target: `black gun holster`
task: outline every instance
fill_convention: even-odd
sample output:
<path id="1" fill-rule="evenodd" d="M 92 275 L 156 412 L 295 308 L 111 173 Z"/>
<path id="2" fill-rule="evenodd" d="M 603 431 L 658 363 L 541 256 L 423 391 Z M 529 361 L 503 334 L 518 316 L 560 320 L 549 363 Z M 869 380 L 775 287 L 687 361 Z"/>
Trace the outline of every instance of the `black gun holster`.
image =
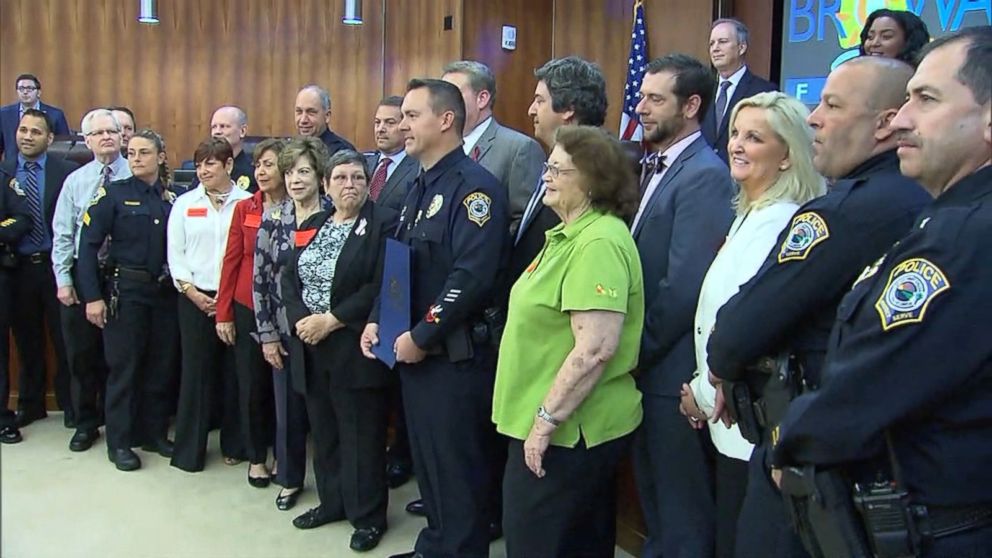
<path id="1" fill-rule="evenodd" d="M 781 488 L 787 512 L 806 549 L 813 558 L 833 558 L 838 557 L 861 558 L 872 558 L 874 555 L 867 539 L 862 518 L 853 505 L 850 482 L 837 470 L 816 471 L 811 465 L 803 468 L 789 467 L 783 469 Z"/>

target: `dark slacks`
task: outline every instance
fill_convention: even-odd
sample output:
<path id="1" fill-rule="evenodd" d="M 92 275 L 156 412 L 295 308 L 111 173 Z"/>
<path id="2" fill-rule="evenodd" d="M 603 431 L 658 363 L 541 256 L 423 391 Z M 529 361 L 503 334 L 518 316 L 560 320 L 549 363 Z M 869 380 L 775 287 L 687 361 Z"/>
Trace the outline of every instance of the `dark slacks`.
<path id="1" fill-rule="evenodd" d="M 393 438 L 388 449 L 387 458 L 389 463 L 408 467 L 412 467 L 412 462 L 404 408 L 400 381 L 397 376 L 394 382 L 389 385 L 389 416 L 393 429 Z"/>
<path id="2" fill-rule="evenodd" d="M 46 340 L 50 340 L 55 350 L 57 368 L 54 379 L 54 385 L 57 403 L 65 411 L 67 420 L 74 420 L 71 400 L 69 368 L 60 320 L 60 310 L 50 256 L 46 253 L 33 260 L 22 256 L 17 268 L 13 272 L 13 312 L 11 324 L 20 358 L 18 409 L 29 413 L 39 413 L 45 411 L 46 366 L 45 362 Z"/>
<path id="3" fill-rule="evenodd" d="M 5 268 L 0 268 L 0 429 L 16 425 L 15 413 L 9 409 L 8 404 L 10 393 L 10 376 L 9 363 L 10 359 L 9 330 L 12 306 L 13 288 L 13 271 Z"/>
<path id="4" fill-rule="evenodd" d="M 450 363 L 445 356 L 431 356 L 416 365 L 399 365 L 414 470 L 427 516 L 427 526 L 420 532 L 415 549 L 429 558 L 457 558 L 487 557 L 489 552 L 489 523 L 493 519 L 492 496 L 492 434 L 491 412 L 494 371 L 493 359 Z"/>
<path id="5" fill-rule="evenodd" d="M 546 472 L 545 478 L 537 478 L 526 466 L 522 440 L 510 440 L 503 484 L 504 499 L 503 524 L 508 558 L 609 558 L 614 556 L 616 539 L 616 474 L 619 463 L 629 447 L 632 434 L 588 449 L 581 440 L 576 448 L 549 447 L 541 461 Z"/>
<path id="6" fill-rule="evenodd" d="M 748 482 L 737 525 L 735 552 L 736 558 L 807 558 L 808 554 L 790 523 L 781 494 L 771 479 L 767 464 L 768 447 L 766 442 L 756 446 L 748 465 Z"/>
<path id="7" fill-rule="evenodd" d="M 266 462 L 268 447 L 273 444 L 274 430 L 273 388 L 270 368 L 265 361 L 259 344 L 252 336 L 256 331 L 254 311 L 234 302 L 234 322 L 236 331 L 234 351 L 235 356 L 240 429 L 244 438 L 243 444 L 249 461 L 256 464 Z"/>
<path id="8" fill-rule="evenodd" d="M 274 453 L 278 466 L 275 482 L 286 488 L 298 488 L 303 486 L 306 472 L 306 446 L 309 427 L 304 396 L 294 390 L 290 379 L 289 360 L 284 356 L 284 370 L 273 369 L 272 376 L 276 418 L 276 431 Z"/>
<path id="9" fill-rule="evenodd" d="M 691 558 L 712 556 L 715 551 L 715 526 L 716 508 L 714 498 L 713 457 L 714 452 L 707 429 L 693 430 L 678 410 L 678 398 L 645 393 L 643 397 L 644 419 L 634 439 L 633 459 L 638 490 L 648 534 L 642 554 L 643 558 Z"/>
<path id="10" fill-rule="evenodd" d="M 307 385 L 306 406 L 311 427 L 314 470 L 318 494 L 324 513 L 331 517 L 346 517 L 355 528 L 377 527 L 385 530 L 388 499 L 385 465 L 386 421 L 388 394 L 385 388 L 348 389 L 330 386 L 331 363 L 321 363 L 311 349 L 307 346 Z"/>
<path id="11" fill-rule="evenodd" d="M 100 329 L 88 321 L 85 314 L 85 303 L 81 303 L 68 307 L 60 305 L 62 334 L 64 339 L 70 376 L 70 387 L 71 401 L 76 421 L 76 428 L 80 431 L 95 430 L 100 425 L 101 394 L 105 392 L 108 372 L 103 335 Z M 78 279 L 74 270 L 73 274 L 74 282 L 78 283 Z"/>
<path id="12" fill-rule="evenodd" d="M 174 375 L 179 347 L 176 299 L 177 295 L 171 285 L 161 286 L 154 283 L 135 283 L 121 280 L 117 315 L 108 318 L 103 334 L 109 371 L 105 408 L 107 445 L 111 449 L 124 449 L 166 438 L 175 391 L 176 379 Z"/>
<path id="13" fill-rule="evenodd" d="M 211 414 L 215 403 L 214 392 L 225 384 L 216 378 L 223 379 L 225 374 L 234 374 L 232 369 L 234 365 L 233 350 L 222 343 L 216 335 L 215 320 L 202 312 L 185 296 L 178 296 L 178 317 L 180 332 L 182 364 L 178 407 L 175 426 L 175 447 L 171 465 L 190 472 L 203 470 L 205 463 L 206 447 L 211 421 Z M 242 446 L 236 419 L 233 427 L 227 420 L 221 427 L 221 440 L 222 452 L 225 444 Z M 232 414 L 237 417 L 236 409 Z"/>
<path id="14" fill-rule="evenodd" d="M 714 466 L 715 474 L 716 518 L 715 522 L 716 536 L 716 557 L 721 558 L 733 558 L 734 554 L 738 520 L 748 481 L 748 462 L 732 458 L 716 452 Z"/>

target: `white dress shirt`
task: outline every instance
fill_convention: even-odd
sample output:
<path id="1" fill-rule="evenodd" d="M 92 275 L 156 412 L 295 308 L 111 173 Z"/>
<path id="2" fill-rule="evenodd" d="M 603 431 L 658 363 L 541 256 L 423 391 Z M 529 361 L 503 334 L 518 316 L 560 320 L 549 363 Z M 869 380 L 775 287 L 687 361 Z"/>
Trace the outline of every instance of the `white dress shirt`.
<path id="1" fill-rule="evenodd" d="M 740 287 L 754 276 L 767 258 L 782 230 L 787 226 L 798 207 L 796 203 L 781 201 L 736 217 L 726 239 L 711 265 L 703 281 L 695 315 L 694 338 L 697 369 L 690 384 L 699 407 L 708 416 L 712 415 L 716 393 L 715 388 L 708 382 L 707 348 L 708 338 L 716 325 L 716 316 L 719 309 L 739 291 Z M 719 452 L 729 457 L 747 461 L 754 447 L 742 437 L 736 423 L 729 430 L 721 423 L 708 422 L 711 438 Z"/>
<path id="2" fill-rule="evenodd" d="M 480 123 L 468 134 L 463 137 L 463 149 L 465 154 L 471 156 L 471 152 L 478 142 L 481 137 L 492 122 L 492 115 Z"/>
<path id="3" fill-rule="evenodd" d="M 407 155 L 405 149 L 391 155 L 386 155 L 380 152 L 380 157 L 375 168 L 370 170 L 373 176 L 379 165 L 381 165 L 384 159 L 389 159 L 392 160 L 386 170 L 386 180 L 387 182 Z"/>
<path id="4" fill-rule="evenodd" d="M 52 225 L 53 233 L 51 258 L 57 287 L 73 286 L 71 271 L 78 255 L 80 233 L 83 225 L 83 216 L 90 204 L 103 180 L 103 172 L 104 164 L 94 159 L 68 175 L 65 180 L 56 203 Z M 119 155 L 109 166 L 111 170 L 110 181 L 126 179 L 132 176 L 127 160 Z"/>
<path id="5" fill-rule="evenodd" d="M 178 197 L 170 213 L 167 232 L 167 254 L 169 269 L 175 285 L 179 290 L 181 281 L 193 284 L 198 290 L 215 291 L 219 288 L 221 269 L 234 209 L 237 203 L 252 196 L 232 183 L 231 191 L 219 210 L 215 209 L 206 193 L 205 187 L 201 184 L 196 188 Z"/>
<path id="6" fill-rule="evenodd" d="M 664 159 L 664 166 L 660 171 L 655 173 L 654 177 L 650 181 L 640 202 L 639 207 L 631 226 L 631 231 L 635 230 L 654 193 L 664 176 L 672 165 L 691 143 L 701 136 L 701 131 L 698 130 L 668 147 L 661 155 Z"/>

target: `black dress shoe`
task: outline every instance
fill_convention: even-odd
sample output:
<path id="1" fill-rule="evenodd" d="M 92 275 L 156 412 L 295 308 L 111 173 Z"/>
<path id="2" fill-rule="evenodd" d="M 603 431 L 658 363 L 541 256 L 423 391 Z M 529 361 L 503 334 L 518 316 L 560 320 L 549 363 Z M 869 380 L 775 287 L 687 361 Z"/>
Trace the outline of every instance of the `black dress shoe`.
<path id="1" fill-rule="evenodd" d="M 322 526 L 329 523 L 343 519 L 342 517 L 334 517 L 324 512 L 322 506 L 317 506 L 300 515 L 293 520 L 293 525 L 299 529 L 311 529 Z"/>
<path id="2" fill-rule="evenodd" d="M 350 540 L 350 549 L 360 552 L 365 552 L 373 549 L 377 547 L 386 529 L 374 527 L 357 528 L 353 533 Z"/>
<path id="3" fill-rule="evenodd" d="M 90 449 L 100 435 L 98 430 L 94 429 L 95 430 L 79 431 L 74 434 L 69 443 L 69 450 L 75 452 L 81 452 Z"/>
<path id="4" fill-rule="evenodd" d="M 0 429 L 0 443 L 9 444 L 13 444 L 21 442 L 23 439 L 17 427 L 15 426 L 6 426 Z"/>
<path id="5" fill-rule="evenodd" d="M 166 438 L 161 439 L 146 443 L 141 445 L 141 449 L 145 451 L 157 453 L 161 456 L 167 458 L 173 457 L 174 451 L 174 444 Z"/>
<path id="6" fill-rule="evenodd" d="M 501 522 L 491 522 L 489 527 L 490 543 L 503 537 L 503 532 Z"/>
<path id="7" fill-rule="evenodd" d="M 115 464 L 117 469 L 123 471 L 133 471 L 138 469 L 142 466 L 139 458 L 131 449 L 127 448 L 125 449 L 115 449 L 117 450 L 108 449 L 108 456 L 111 462 Z"/>
<path id="8" fill-rule="evenodd" d="M 424 503 L 422 499 L 418 499 L 411 502 L 407 504 L 405 508 L 406 512 L 416 516 L 425 517 L 426 515 L 426 511 Z"/>
<path id="9" fill-rule="evenodd" d="M 420 552 L 412 551 L 410 552 L 395 554 L 388 557 L 390 558 L 423 558 L 423 556 Z"/>
<path id="10" fill-rule="evenodd" d="M 276 502 L 277 509 L 283 511 L 287 511 L 291 509 L 295 506 L 300 495 L 304 490 L 300 488 L 288 495 L 283 495 L 281 490 L 279 495 L 277 495 Z M 296 520 L 294 518 L 294 525 Z"/>
<path id="11" fill-rule="evenodd" d="M 69 414 L 64 414 L 64 418 L 63 423 L 65 428 L 70 429 L 76 429 L 77 425 L 75 418 Z"/>
<path id="12" fill-rule="evenodd" d="M 412 468 L 407 464 L 392 462 L 387 467 L 387 484 L 390 489 L 394 489 L 399 487 L 408 482 L 412 475 Z"/>
<path id="13" fill-rule="evenodd" d="M 18 428 L 22 428 L 27 426 L 37 420 L 47 418 L 47 412 L 43 410 L 39 411 L 22 411 L 24 410 L 16 412 L 16 423 Z"/>
<path id="14" fill-rule="evenodd" d="M 248 477 L 248 482 L 250 486 L 257 488 L 267 488 L 270 484 L 271 480 L 271 476 L 257 477 L 252 477 L 249 470 Z"/>

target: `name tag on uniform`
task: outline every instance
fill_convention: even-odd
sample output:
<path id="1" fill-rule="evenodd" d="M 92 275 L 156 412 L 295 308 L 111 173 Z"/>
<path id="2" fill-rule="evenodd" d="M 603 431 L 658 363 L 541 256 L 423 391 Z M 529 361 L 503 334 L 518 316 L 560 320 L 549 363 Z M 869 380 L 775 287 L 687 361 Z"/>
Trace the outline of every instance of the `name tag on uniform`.
<path id="1" fill-rule="evenodd" d="M 307 246 L 317 233 L 317 229 L 309 229 L 307 230 L 298 230 L 294 232 L 295 244 L 296 248 L 301 248 Z"/>
<path id="2" fill-rule="evenodd" d="M 187 211 L 187 217 L 206 217 L 208 210 L 204 206 L 199 208 L 189 208 Z"/>
<path id="3" fill-rule="evenodd" d="M 261 223 L 261 215 L 255 214 L 246 214 L 244 221 L 244 226 L 252 228 L 259 228 Z"/>
<path id="4" fill-rule="evenodd" d="M 140 206 L 142 202 L 138 201 L 125 200 L 124 202 L 123 202 L 125 206 Z"/>

